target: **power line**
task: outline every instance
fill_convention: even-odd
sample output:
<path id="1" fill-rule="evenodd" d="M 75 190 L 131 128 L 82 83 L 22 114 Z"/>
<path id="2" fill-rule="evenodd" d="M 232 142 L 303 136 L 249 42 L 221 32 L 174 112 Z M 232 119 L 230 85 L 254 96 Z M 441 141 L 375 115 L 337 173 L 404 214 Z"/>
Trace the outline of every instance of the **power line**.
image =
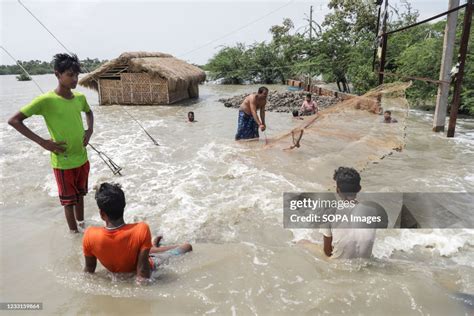
<path id="1" fill-rule="evenodd" d="M 74 54 L 48 29 L 43 23 L 42 23 L 40 19 L 35 16 L 32 11 L 27 8 L 21 1 L 22 0 L 17 0 L 19 4 L 23 6 L 32 17 L 37 20 L 44 29 L 62 46 L 69 54 Z M 132 118 L 152 141 L 154 145 L 159 146 L 159 144 L 139 122 L 135 117 L 124 108 L 120 107 L 121 111 L 122 110 Z M 88 72 L 90 72 L 86 67 L 82 67 Z"/>
<path id="2" fill-rule="evenodd" d="M 20 5 L 24 7 L 27 12 L 40 23 L 47 32 L 61 45 L 68 53 L 72 54 L 62 42 L 46 27 L 31 11 L 19 0 L 17 0 Z"/>
<path id="3" fill-rule="evenodd" d="M 27 75 L 35 84 L 41 92 L 42 93 L 44 93 L 43 89 L 40 86 L 33 78 L 23 66 L 19 63 L 15 57 L 11 55 L 7 49 L 3 46 L 0 46 L 9 57 L 11 57 L 11 59 L 15 61 L 16 65 L 18 65 Z"/>
<path id="4" fill-rule="evenodd" d="M 189 51 L 185 53 L 178 56 L 179 57 L 183 57 L 192 53 L 220 40 L 225 38 L 246 28 L 253 24 L 262 20 L 268 16 L 288 6 L 294 2 L 295 2 L 295 0 L 291 0 L 285 4 L 256 19 L 226 34 L 208 42 Z"/>
<path id="5" fill-rule="evenodd" d="M 121 175 L 120 171 L 123 169 L 119 166 L 110 158 L 104 153 L 95 148 L 91 143 L 87 143 L 98 155 L 113 173 L 115 175 Z M 28 72 L 18 61 L 4 46 L 0 46 L 0 47 L 8 56 L 12 58 L 15 62 L 31 79 L 36 85 L 41 92 L 42 93 L 44 93 L 44 91 L 41 87 L 36 81 Z"/>

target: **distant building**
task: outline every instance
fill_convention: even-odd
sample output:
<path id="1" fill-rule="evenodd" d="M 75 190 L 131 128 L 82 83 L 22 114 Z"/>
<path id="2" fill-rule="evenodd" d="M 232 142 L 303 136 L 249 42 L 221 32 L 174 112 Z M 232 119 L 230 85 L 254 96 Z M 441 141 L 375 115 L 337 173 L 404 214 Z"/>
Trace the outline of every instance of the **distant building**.
<path id="1" fill-rule="evenodd" d="M 205 80 L 206 76 L 203 70 L 193 65 L 189 64 L 170 55 L 158 52 L 125 52 L 118 57 L 104 64 L 94 71 L 84 76 L 78 83 L 83 86 L 98 91 L 100 105 L 109 105 L 113 104 L 124 105 L 148 105 L 171 104 L 184 99 L 199 97 L 199 84 Z"/>

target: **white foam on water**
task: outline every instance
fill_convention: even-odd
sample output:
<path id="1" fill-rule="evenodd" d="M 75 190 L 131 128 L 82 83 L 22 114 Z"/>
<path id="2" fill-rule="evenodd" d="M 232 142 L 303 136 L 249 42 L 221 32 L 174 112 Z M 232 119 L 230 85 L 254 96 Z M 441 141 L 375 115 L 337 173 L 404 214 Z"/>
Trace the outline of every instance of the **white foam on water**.
<path id="1" fill-rule="evenodd" d="M 210 243 L 240 242 L 249 230 L 271 235 L 266 228 L 280 225 L 282 220 L 282 192 L 316 188 L 323 189 L 315 176 L 296 177 L 283 165 L 270 169 L 265 165 L 280 152 L 274 151 L 267 156 L 255 153 L 255 147 L 238 144 L 213 122 L 214 116 L 199 118 L 197 125 L 186 125 L 184 119 L 172 114 L 177 108 L 134 108 L 128 110 L 138 118 L 138 113 L 147 113 L 140 121 L 162 146 L 154 146 L 149 139 L 125 113 L 113 107 L 95 107 L 96 123 L 92 143 L 124 168 L 122 177 L 114 177 L 93 150 L 88 150 L 91 163 L 90 187 L 105 181 L 115 181 L 122 184 L 127 198 L 126 221 L 146 220 L 154 224 L 152 231 L 159 229 L 165 236 L 166 242 L 204 240 Z M 172 266 L 161 275 L 162 279 L 151 287 L 136 287 L 132 280 L 112 280 L 101 270 L 92 278 L 85 277 L 78 266 L 71 272 L 71 262 L 77 264 L 82 258 L 81 248 L 73 258 L 63 258 L 53 270 L 58 282 L 76 291 L 108 296 L 148 298 L 168 304 L 177 303 L 173 296 L 190 289 L 190 297 L 205 305 L 203 312 L 222 314 L 219 307 L 209 305 L 218 303 L 234 314 L 244 313 L 238 292 L 249 293 L 244 303 L 254 310 L 259 295 L 272 296 L 271 300 L 280 311 L 292 312 L 291 306 L 301 305 L 301 301 L 289 295 L 288 284 L 303 285 L 303 281 L 312 281 L 304 269 L 289 276 L 278 270 L 282 263 L 272 258 L 272 248 L 277 254 L 282 248 L 269 247 L 265 242 L 276 236 L 271 236 L 263 242 L 241 243 L 251 249 L 241 260 L 247 260 L 246 266 L 238 266 L 237 272 L 250 268 L 257 278 L 262 277 L 262 284 L 255 285 L 253 296 L 250 288 L 235 289 L 228 286 L 243 276 L 237 276 L 233 279 L 216 279 L 211 288 L 208 281 L 196 281 L 197 289 L 192 286 L 178 289 L 186 280 L 178 279 L 184 268 L 194 272 L 190 276 L 200 275 L 213 260 Z M 461 265 L 472 266 L 473 230 L 434 230 L 429 233 L 418 231 L 398 231 L 391 234 L 378 233 L 374 248 L 375 258 L 388 259 L 398 251 L 413 252 L 419 247 L 430 250 L 434 256 L 447 257 Z M 0 155 L 0 167 L 8 169 L 18 161 L 35 161 L 40 156 L 42 166 L 48 173 L 38 170 L 33 174 L 42 185 L 32 193 L 39 195 L 56 196 L 57 191 L 46 152 L 40 153 L 41 149 L 25 139 L 4 123 L 0 123 L 0 137 L 6 142 L 12 137 L 19 141 L 12 154 Z M 315 280 L 345 285 L 355 284 L 351 276 L 330 275 L 331 269 L 312 262 L 316 276 L 329 278 Z M 322 238 L 318 230 L 292 230 L 294 240 L 305 239 L 321 242 Z M 224 302 L 208 301 L 215 288 L 226 291 L 230 289 L 236 295 Z M 356 303 L 355 298 L 374 295 L 374 301 L 383 301 L 373 289 L 361 287 L 370 294 L 358 292 L 351 300 L 338 301 L 350 305 Z M 340 267 L 337 273 L 350 272 L 354 274 L 375 273 L 364 265 L 355 267 L 347 264 L 347 271 Z M 22 194 L 21 190 L 27 190 L 25 184 L 19 183 L 12 176 L 2 172 L 1 179 L 5 179 Z M 405 297 L 410 300 L 410 307 L 419 308 L 418 293 L 409 289 Z M 344 293 L 320 294 L 316 285 L 312 290 L 315 300 L 324 300 L 331 294 L 336 298 Z M 434 175 L 433 182 L 440 177 L 450 179 L 460 175 L 456 170 Z M 43 119 L 37 119 L 27 122 L 36 130 L 45 131 Z M 99 215 L 86 209 L 86 219 L 101 223 Z M 218 113 L 211 106 L 202 105 L 202 109 L 226 118 L 225 109 Z M 318 162 L 317 152 L 311 152 L 312 148 L 303 149 L 314 155 L 308 159 L 311 164 Z M 277 283 L 269 282 L 264 274 L 280 275 Z M 473 136 L 461 126 L 459 130 L 468 142 Z M 462 180 L 472 181 L 474 177 L 472 173 L 461 173 Z M 21 165 L 21 174 L 28 175 L 31 167 Z M 377 280 L 389 282 L 394 278 L 376 275 Z M 469 147 L 461 143 L 451 142 L 459 150 Z M 456 188 L 462 190 L 462 182 L 451 182 Z M 220 263 L 208 269 L 210 274 L 220 267 Z M 238 226 L 245 220 L 250 221 L 240 231 Z M 424 179 L 427 188 L 432 188 L 434 183 Z M 375 288 L 383 290 L 381 283 L 373 283 Z M 200 258 L 197 251 L 188 258 Z M 278 246 L 286 248 L 290 241 Z M 424 115 L 426 121 L 430 121 L 430 115 Z M 249 214 L 261 216 L 249 218 Z M 415 272 L 423 271 L 417 266 Z M 169 116 L 158 115 L 167 112 Z"/>
<path id="2" fill-rule="evenodd" d="M 373 253 L 376 258 L 388 258 L 396 251 L 412 252 L 415 251 L 416 247 L 422 247 L 430 249 L 436 254 L 446 257 L 450 257 L 462 251 L 463 247 L 474 246 L 474 229 L 434 229 L 424 232 L 420 232 L 420 230 L 399 230 L 396 236 L 378 237 L 374 245 Z"/>

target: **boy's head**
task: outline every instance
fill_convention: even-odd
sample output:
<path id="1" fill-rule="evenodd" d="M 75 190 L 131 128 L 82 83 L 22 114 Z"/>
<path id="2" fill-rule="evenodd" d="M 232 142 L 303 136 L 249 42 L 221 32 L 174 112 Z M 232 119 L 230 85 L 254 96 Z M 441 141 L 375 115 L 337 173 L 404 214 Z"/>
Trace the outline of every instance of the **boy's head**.
<path id="1" fill-rule="evenodd" d="M 194 120 L 194 112 L 190 111 L 189 113 L 188 111 L 188 120 L 191 122 L 195 121 Z"/>
<path id="2" fill-rule="evenodd" d="M 258 97 L 263 98 L 265 98 L 266 99 L 268 95 L 268 88 L 267 88 L 263 86 L 258 89 Z"/>
<path id="3" fill-rule="evenodd" d="M 384 112 L 384 118 L 385 120 L 389 120 L 391 117 L 391 111 L 388 110 Z"/>
<path id="4" fill-rule="evenodd" d="M 117 220 L 123 218 L 124 209 L 126 204 L 124 193 L 121 188 L 119 184 L 105 182 L 101 184 L 99 188 L 96 192 L 95 197 L 98 207 L 100 210 L 101 217 L 104 221 L 111 220 Z"/>
<path id="5" fill-rule="evenodd" d="M 298 117 L 299 115 L 299 111 L 297 110 L 293 110 L 292 113 L 293 117 Z"/>
<path id="6" fill-rule="evenodd" d="M 57 78 L 60 84 L 65 87 L 70 89 L 74 89 L 77 85 L 78 80 L 78 76 L 81 71 L 80 63 L 78 57 L 74 54 L 71 55 L 67 54 L 56 54 L 53 58 L 54 71 Z"/>
<path id="7" fill-rule="evenodd" d="M 306 96 L 306 100 L 309 101 L 311 101 L 312 97 L 312 95 L 311 94 L 307 94 Z"/>
<path id="8" fill-rule="evenodd" d="M 337 191 L 342 197 L 347 198 L 355 198 L 358 192 L 360 192 L 361 188 L 360 182 L 361 180 L 359 173 L 355 169 L 346 167 L 339 167 L 335 172 L 333 178 L 336 182 L 337 187 Z"/>

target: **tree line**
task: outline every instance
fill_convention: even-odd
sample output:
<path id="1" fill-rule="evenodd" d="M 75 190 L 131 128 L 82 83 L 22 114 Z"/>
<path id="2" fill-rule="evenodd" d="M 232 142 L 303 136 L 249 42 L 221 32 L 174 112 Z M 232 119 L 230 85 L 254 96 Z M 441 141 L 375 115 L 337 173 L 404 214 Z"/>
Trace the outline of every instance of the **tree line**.
<path id="1" fill-rule="evenodd" d="M 50 74 L 54 73 L 53 67 L 53 63 L 44 61 L 36 60 L 32 60 L 28 61 L 17 61 L 31 75 L 37 75 Z M 102 60 L 96 59 L 87 58 L 80 61 L 84 72 L 86 68 L 87 70 L 92 71 L 107 61 L 108 60 Z M 16 74 L 23 75 L 24 71 L 17 65 L 0 65 L 0 75 L 11 75 Z"/>
<path id="2" fill-rule="evenodd" d="M 376 38 L 378 9 L 373 1 L 361 0 L 348 1 L 344 0 L 331 0 L 328 5 L 331 11 L 320 25 L 313 21 L 312 38 L 308 36 L 308 31 L 295 30 L 293 21 L 287 18 L 279 25 L 272 26 L 269 31 L 272 37 L 269 42 L 256 42 L 252 44 L 238 43 L 232 46 L 224 47 L 212 57 L 204 69 L 208 71 L 211 79 L 220 79 L 223 83 L 240 84 L 245 82 L 260 83 L 285 83 L 287 79 L 322 76 L 325 82 L 337 82 L 341 91 L 351 90 L 355 93 L 362 94 L 378 85 L 378 74 L 373 70 L 374 50 L 377 46 Z M 421 77 L 439 79 L 445 23 L 445 19 L 435 23 L 427 23 L 389 35 L 385 70 L 389 75 L 385 76 L 385 82 L 397 81 L 404 77 Z M 471 33 L 463 83 L 461 111 L 474 115 L 474 31 Z M 413 85 L 406 93 L 412 105 L 434 108 L 438 85 L 415 80 Z M 413 9 L 408 1 L 404 1 L 401 7 L 391 7 L 387 24 L 387 31 L 410 25 L 418 21 L 419 12 Z M 459 10 L 457 36 L 453 65 L 457 63 L 457 56 L 463 23 L 463 11 Z"/>

